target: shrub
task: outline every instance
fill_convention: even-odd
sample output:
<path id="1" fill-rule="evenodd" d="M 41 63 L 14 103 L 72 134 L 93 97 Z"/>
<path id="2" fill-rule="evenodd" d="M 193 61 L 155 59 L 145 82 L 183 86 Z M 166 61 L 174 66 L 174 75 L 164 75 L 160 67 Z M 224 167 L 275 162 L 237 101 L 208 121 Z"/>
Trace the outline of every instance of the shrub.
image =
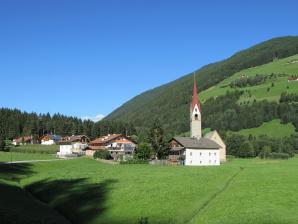
<path id="1" fill-rule="evenodd" d="M 268 157 L 268 158 L 275 159 L 289 159 L 290 155 L 289 157 L 289 154 L 283 153 L 278 153 L 272 152 L 274 153 L 270 153 Z"/>
<path id="2" fill-rule="evenodd" d="M 100 151 L 96 151 L 93 156 L 95 158 L 93 159 L 98 159 L 111 160 L 112 158 L 110 152 L 107 150 L 98 150 Z"/>

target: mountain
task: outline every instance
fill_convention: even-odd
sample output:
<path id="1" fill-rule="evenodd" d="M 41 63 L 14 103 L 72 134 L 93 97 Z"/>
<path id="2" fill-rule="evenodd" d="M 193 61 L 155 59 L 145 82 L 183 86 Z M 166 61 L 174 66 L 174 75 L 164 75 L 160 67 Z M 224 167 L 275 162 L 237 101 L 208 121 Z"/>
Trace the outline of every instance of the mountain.
<path id="1" fill-rule="evenodd" d="M 174 134 L 182 133 L 189 130 L 189 106 L 191 101 L 193 80 L 193 74 L 188 74 L 174 81 L 143 93 L 135 97 L 121 106 L 105 118 L 107 120 L 118 120 L 128 122 L 132 122 L 137 128 L 149 127 L 154 119 L 158 118 L 160 120 L 167 132 Z M 282 37 L 269 40 L 237 53 L 225 60 L 207 65 L 196 71 L 196 77 L 198 85 L 198 91 L 201 92 L 215 86 L 228 78 L 233 77 L 237 72 L 254 67 L 266 64 L 272 62 L 273 60 L 286 58 L 293 55 L 298 54 L 298 36 L 289 36 L 287 37 Z M 203 98 L 208 99 L 208 93 Z"/>

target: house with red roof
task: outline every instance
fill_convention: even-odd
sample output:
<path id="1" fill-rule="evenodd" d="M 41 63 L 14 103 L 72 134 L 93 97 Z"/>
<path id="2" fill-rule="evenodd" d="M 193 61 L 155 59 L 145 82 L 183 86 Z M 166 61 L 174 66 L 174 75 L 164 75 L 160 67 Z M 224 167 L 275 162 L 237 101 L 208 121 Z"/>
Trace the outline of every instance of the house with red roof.
<path id="1" fill-rule="evenodd" d="M 86 150 L 86 155 L 89 156 L 93 156 L 94 152 L 100 150 L 108 150 L 111 154 L 113 158 L 116 158 L 118 154 L 119 155 L 132 155 L 134 152 L 136 148 L 136 143 L 129 137 L 125 135 L 121 134 L 108 134 L 110 135 L 102 136 L 90 142 L 88 147 Z"/>

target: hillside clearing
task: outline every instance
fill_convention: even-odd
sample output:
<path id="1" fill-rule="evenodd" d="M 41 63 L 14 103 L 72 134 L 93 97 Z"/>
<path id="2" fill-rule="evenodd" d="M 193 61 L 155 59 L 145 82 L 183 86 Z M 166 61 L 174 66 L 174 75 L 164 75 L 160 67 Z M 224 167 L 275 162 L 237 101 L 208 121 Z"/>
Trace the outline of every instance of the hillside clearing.
<path id="1" fill-rule="evenodd" d="M 292 123 L 285 124 L 281 124 L 279 119 L 278 119 L 268 122 L 263 123 L 260 127 L 259 127 L 248 129 L 243 129 L 237 132 L 229 132 L 231 133 L 235 133 L 240 134 L 246 136 L 252 135 L 253 136 L 257 136 L 266 135 L 269 137 L 273 137 L 277 138 L 291 136 L 291 135 L 296 133 L 295 130 L 295 128 Z"/>
<path id="2" fill-rule="evenodd" d="M 282 92 L 297 93 L 298 89 L 298 82 L 288 82 L 288 77 L 292 75 L 298 75 L 298 63 L 288 63 L 298 59 L 298 54 L 290 57 L 275 61 L 270 63 L 255 67 L 243 70 L 234 74 L 216 85 L 206 90 L 199 94 L 200 98 L 203 102 L 211 97 L 215 97 L 226 94 L 227 91 L 244 90 L 246 94 L 243 94 L 239 100 L 239 103 L 247 102 L 247 101 L 251 102 L 255 100 L 255 99 L 259 101 L 266 99 L 270 101 L 278 101 Z M 275 74 L 277 77 L 268 78 L 264 83 L 254 86 L 249 86 L 241 88 L 232 88 L 229 86 L 231 82 L 241 78 L 242 76 L 249 77 L 253 77 L 258 74 L 261 75 L 268 75 Z M 272 88 L 272 83 L 275 85 Z M 268 92 L 268 88 L 270 89 Z"/>

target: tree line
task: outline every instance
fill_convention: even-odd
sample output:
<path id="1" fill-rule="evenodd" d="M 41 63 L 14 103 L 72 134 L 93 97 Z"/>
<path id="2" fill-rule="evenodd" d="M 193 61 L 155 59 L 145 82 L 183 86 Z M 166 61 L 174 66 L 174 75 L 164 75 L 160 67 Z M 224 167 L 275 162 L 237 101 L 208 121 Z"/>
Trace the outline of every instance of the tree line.
<path id="1" fill-rule="evenodd" d="M 86 135 L 93 139 L 99 136 L 105 135 L 111 133 L 117 133 L 131 135 L 135 135 L 136 131 L 134 127 L 131 123 L 122 122 L 120 121 L 106 120 L 98 122 L 94 122 L 90 120 L 83 120 L 76 117 L 68 116 L 63 115 L 58 113 L 51 116 L 49 113 L 45 114 L 29 113 L 14 109 L 0 108 L 0 140 L 9 139 L 11 140 L 17 137 L 28 136 L 32 136 L 37 139 L 45 134 L 55 134 L 63 136 L 78 135 Z"/>
<path id="2" fill-rule="evenodd" d="M 298 104 L 294 104 L 286 102 L 276 103 L 278 102 L 270 102 L 266 100 L 260 101 L 258 102 L 256 101 L 249 104 L 243 105 L 240 106 L 237 102 L 239 98 L 243 92 L 239 91 L 235 91 L 233 92 L 228 92 L 226 95 L 215 98 L 211 98 L 207 100 L 202 108 L 203 119 L 202 120 L 203 127 L 210 127 L 211 129 L 225 131 L 231 130 L 232 131 L 238 131 L 242 129 L 252 128 L 260 126 L 263 122 L 267 122 L 276 119 L 281 119 L 281 123 L 287 123 L 292 122 L 298 132 Z"/>
<path id="3" fill-rule="evenodd" d="M 298 134 L 293 135 L 289 137 L 278 138 L 274 138 L 264 135 L 257 137 L 251 135 L 247 137 L 237 134 L 233 134 L 228 136 L 224 136 L 225 141 L 227 146 L 227 154 L 235 156 L 241 158 L 251 158 L 259 156 L 261 158 L 279 158 L 284 159 L 292 157 L 297 153 L 298 145 Z"/>

